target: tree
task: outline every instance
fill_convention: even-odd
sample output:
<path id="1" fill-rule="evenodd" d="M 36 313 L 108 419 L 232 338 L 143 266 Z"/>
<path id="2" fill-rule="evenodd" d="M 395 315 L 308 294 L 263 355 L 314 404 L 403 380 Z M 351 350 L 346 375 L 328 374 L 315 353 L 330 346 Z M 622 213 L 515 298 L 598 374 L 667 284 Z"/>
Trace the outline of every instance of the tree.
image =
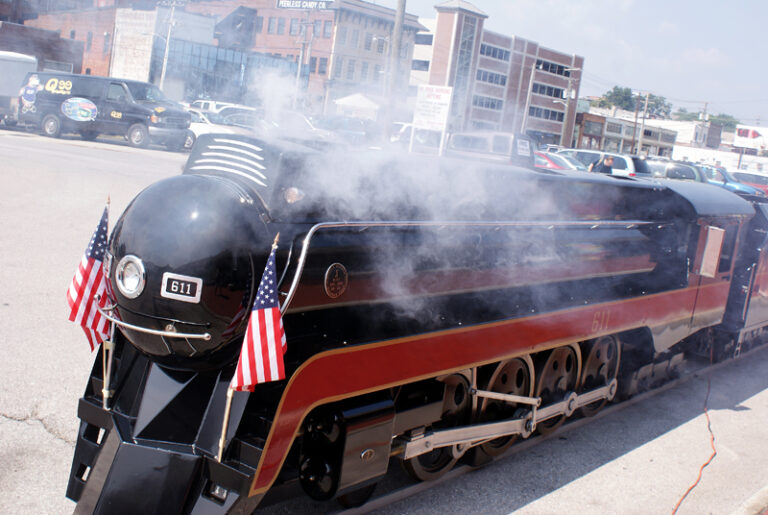
<path id="1" fill-rule="evenodd" d="M 741 121 L 730 115 L 721 113 L 716 115 L 710 115 L 709 120 L 711 123 L 722 126 L 724 132 L 734 132 L 737 124 Z M 700 120 L 703 115 L 701 112 L 688 112 L 685 108 L 680 108 L 674 115 L 676 119 L 684 121 L 695 121 Z"/>
<path id="2" fill-rule="evenodd" d="M 599 107 L 609 107 L 614 106 L 629 111 L 633 111 L 636 109 L 643 111 L 645 107 L 645 94 L 634 95 L 631 88 L 623 88 L 619 86 L 614 86 L 611 90 L 607 92 L 593 104 Z M 668 117 L 672 109 L 672 105 L 663 97 L 651 94 L 648 96 L 648 117 Z"/>
<path id="3" fill-rule="evenodd" d="M 603 97 L 607 103 L 618 107 L 622 109 L 632 111 L 635 107 L 634 101 L 635 101 L 631 88 L 623 88 L 618 86 L 614 86 L 613 89 L 604 94 Z"/>
<path id="4" fill-rule="evenodd" d="M 721 114 L 710 116 L 710 122 L 717 124 L 722 126 L 724 132 L 735 132 L 736 126 L 740 121 L 732 116 L 730 115 L 721 113 Z"/>
<path id="5" fill-rule="evenodd" d="M 648 110 L 648 114 L 649 116 L 665 118 L 669 117 L 672 109 L 672 105 L 663 97 L 651 94 L 649 95 Z"/>

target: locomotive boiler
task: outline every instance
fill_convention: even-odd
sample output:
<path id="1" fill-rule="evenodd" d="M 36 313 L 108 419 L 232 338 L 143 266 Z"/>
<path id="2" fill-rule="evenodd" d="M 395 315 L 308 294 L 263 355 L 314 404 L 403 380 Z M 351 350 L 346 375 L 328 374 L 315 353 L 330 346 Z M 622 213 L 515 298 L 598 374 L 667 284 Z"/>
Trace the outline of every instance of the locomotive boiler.
<path id="1" fill-rule="evenodd" d="M 366 499 L 395 456 L 414 479 L 429 480 L 444 474 L 461 458 L 479 465 L 501 454 L 517 439 L 555 430 L 570 415 L 592 415 L 607 403 L 676 373 L 686 352 L 703 352 L 712 346 L 723 356 L 761 339 L 768 315 L 764 297 L 768 260 L 763 252 L 768 219 L 765 207 L 710 185 L 619 178 L 575 172 L 544 172 L 464 161 L 369 153 L 333 155 L 290 143 L 210 134 L 199 139 L 181 175 L 151 184 L 131 202 L 113 228 L 104 265 L 109 281 L 109 300 L 102 313 L 115 323 L 109 381 L 105 383 L 101 348 L 77 411 L 81 422 L 67 493 L 81 513 L 245 513 L 300 491 L 319 501 L 336 498 L 348 506 Z M 230 413 L 224 414 L 227 392 L 270 245 L 279 233 L 276 270 L 287 345 L 284 380 L 257 385 L 253 392 L 235 392 Z M 102 391 L 110 392 L 105 408 Z"/>

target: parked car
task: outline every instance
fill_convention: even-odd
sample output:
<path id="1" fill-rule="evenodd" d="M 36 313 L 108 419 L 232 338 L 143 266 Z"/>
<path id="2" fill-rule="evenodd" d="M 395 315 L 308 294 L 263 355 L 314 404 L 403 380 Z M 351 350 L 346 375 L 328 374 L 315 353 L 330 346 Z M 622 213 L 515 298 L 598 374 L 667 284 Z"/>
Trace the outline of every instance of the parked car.
<path id="1" fill-rule="evenodd" d="M 741 194 L 757 196 L 764 196 L 767 194 L 760 189 L 741 182 L 730 173 L 727 168 L 702 164 L 697 164 L 708 182 L 716 184 L 736 193 Z"/>
<path id="2" fill-rule="evenodd" d="M 267 113 L 257 120 L 253 127 L 257 134 L 267 137 L 273 137 L 283 139 L 318 149 L 325 149 L 330 146 L 337 147 L 346 147 L 350 144 L 344 137 L 334 132 L 315 126 L 306 115 L 298 111 L 288 110 L 284 110 L 274 113 Z M 229 122 L 232 117 L 226 116 L 225 121 Z"/>
<path id="3" fill-rule="evenodd" d="M 193 101 L 190 105 L 190 107 L 196 109 L 204 111 L 214 112 L 218 113 L 222 109 L 225 107 L 239 107 L 239 105 L 234 103 L 228 102 L 222 102 L 211 100 L 207 100 L 200 99 Z"/>
<path id="4" fill-rule="evenodd" d="M 232 134 L 253 135 L 253 131 L 236 125 L 226 123 L 223 117 L 216 113 L 212 112 L 205 112 L 201 110 L 191 108 L 187 110 L 191 117 L 191 121 L 188 134 L 184 146 L 187 149 L 191 148 L 199 136 L 203 134 L 215 133 L 224 134 Z"/>
<path id="5" fill-rule="evenodd" d="M 534 153 L 537 149 L 535 142 L 525 135 L 512 133 L 487 131 L 477 131 L 475 132 L 463 132 L 451 134 L 448 138 L 444 155 L 474 159 L 480 159 L 517 165 L 534 169 Z"/>
<path id="6" fill-rule="evenodd" d="M 151 142 L 163 144 L 173 150 L 181 149 L 185 143 L 191 116 L 178 104 L 166 98 L 157 86 L 144 82 L 104 77 L 53 72 L 35 72 L 27 74 L 20 93 L 19 124 L 40 128 L 44 134 L 50 137 L 57 137 L 66 132 L 79 133 L 83 139 L 93 140 L 100 134 L 123 135 L 133 147 L 144 147 Z"/>
<path id="7" fill-rule="evenodd" d="M 606 152 L 598 150 L 582 149 L 561 149 L 556 153 L 568 155 L 578 160 L 587 167 L 591 164 L 597 162 L 605 156 L 610 154 L 614 159 L 612 169 L 612 175 L 636 177 L 650 177 L 651 173 L 647 167 L 645 157 Z"/>
<path id="8" fill-rule="evenodd" d="M 404 149 L 412 149 L 412 152 L 438 155 L 443 132 L 418 128 L 414 132 L 412 123 L 400 122 L 394 122 L 390 134 L 390 143 L 397 145 Z M 410 142 L 413 133 L 413 143 Z"/>
<path id="9" fill-rule="evenodd" d="M 560 154 L 553 152 L 540 152 L 538 151 L 534 153 L 535 155 L 535 167 L 556 170 L 572 170 L 587 171 L 587 167 L 582 163 L 574 158 L 565 154 Z"/>
<path id="10" fill-rule="evenodd" d="M 738 183 L 729 173 L 730 180 L 716 180 L 721 177 L 725 178 L 725 174 L 721 172 L 726 169 L 719 169 L 720 175 L 714 174 L 710 169 L 714 167 L 693 163 L 673 161 L 659 161 L 653 160 L 648 162 L 648 166 L 652 171 L 653 176 L 659 178 L 693 181 L 722 187 L 740 195 L 744 195 L 762 197 L 766 196 L 765 192 L 746 184 Z M 711 172 L 713 179 L 710 179 Z"/>
<path id="11" fill-rule="evenodd" d="M 743 184 L 746 184 L 761 190 L 768 195 L 768 175 L 744 171 L 736 171 L 731 174 Z"/>
<path id="12" fill-rule="evenodd" d="M 381 135 L 381 128 L 374 120 L 336 114 L 331 115 L 321 115 L 308 117 L 310 121 L 315 127 L 331 131 L 343 137 L 349 143 L 355 145 L 364 145 L 377 142 Z"/>
<path id="13" fill-rule="evenodd" d="M 707 182 L 699 170 L 695 167 L 685 163 L 676 162 L 665 160 L 648 160 L 647 165 L 653 177 L 657 178 L 683 180 L 695 182 Z"/>

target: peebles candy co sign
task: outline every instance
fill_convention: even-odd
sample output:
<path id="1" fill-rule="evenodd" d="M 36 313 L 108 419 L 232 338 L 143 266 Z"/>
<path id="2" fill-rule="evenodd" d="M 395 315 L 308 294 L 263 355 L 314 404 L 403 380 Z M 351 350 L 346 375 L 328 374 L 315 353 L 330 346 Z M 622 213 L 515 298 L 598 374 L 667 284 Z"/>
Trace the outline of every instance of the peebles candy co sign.
<path id="1" fill-rule="evenodd" d="M 330 9 L 333 1 L 314 0 L 277 0 L 277 8 L 300 9 L 317 10 Z"/>

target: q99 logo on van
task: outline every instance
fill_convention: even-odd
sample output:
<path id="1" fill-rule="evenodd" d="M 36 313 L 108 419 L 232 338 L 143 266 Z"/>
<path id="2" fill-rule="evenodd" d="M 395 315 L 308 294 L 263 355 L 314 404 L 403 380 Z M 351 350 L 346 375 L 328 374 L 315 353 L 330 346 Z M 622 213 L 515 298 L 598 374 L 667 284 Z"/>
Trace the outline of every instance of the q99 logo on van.
<path id="1" fill-rule="evenodd" d="M 62 80 L 55 78 L 50 78 L 46 83 L 44 87 L 45 91 L 55 94 L 61 94 L 63 95 L 70 94 L 72 89 L 72 81 L 68 80 Z"/>

